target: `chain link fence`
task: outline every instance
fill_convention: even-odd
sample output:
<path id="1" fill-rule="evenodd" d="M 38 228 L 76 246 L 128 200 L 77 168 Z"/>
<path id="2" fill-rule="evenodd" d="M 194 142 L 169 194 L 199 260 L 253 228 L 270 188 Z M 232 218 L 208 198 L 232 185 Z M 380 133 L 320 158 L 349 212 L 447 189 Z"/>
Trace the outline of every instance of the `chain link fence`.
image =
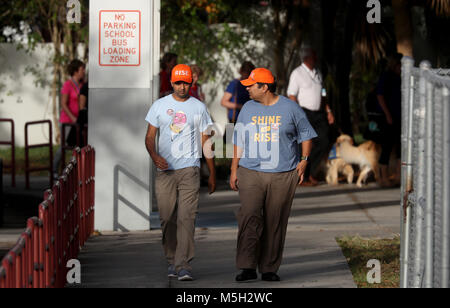
<path id="1" fill-rule="evenodd" d="M 402 204 L 402 224 L 401 263 L 400 284 L 402 288 L 449 288 L 450 255 L 450 140 L 450 70 L 432 69 L 428 61 L 422 62 L 419 68 L 414 67 L 414 60 L 405 56 L 402 61 Z"/>

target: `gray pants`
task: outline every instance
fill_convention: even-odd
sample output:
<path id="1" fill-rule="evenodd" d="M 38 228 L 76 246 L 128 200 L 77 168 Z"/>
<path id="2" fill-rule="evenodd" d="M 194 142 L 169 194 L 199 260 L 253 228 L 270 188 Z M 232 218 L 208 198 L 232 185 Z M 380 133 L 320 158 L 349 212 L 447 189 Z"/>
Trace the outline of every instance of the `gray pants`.
<path id="1" fill-rule="evenodd" d="M 280 173 L 267 173 L 254 171 L 240 167 L 237 172 L 239 191 L 241 206 L 237 215 L 239 227 L 237 246 L 236 264 L 238 269 L 256 269 L 258 266 L 260 273 L 277 272 L 281 264 L 288 221 L 293 200 L 299 180 L 298 174 L 296 170 L 290 172 Z"/>
<path id="2" fill-rule="evenodd" d="M 195 253 L 194 242 L 195 222 L 198 211 L 199 194 L 200 184 L 200 169 L 196 167 L 192 167 L 184 169 L 172 171 L 157 172 L 155 185 L 157 202 L 160 214 L 160 218 L 162 231 L 162 241 L 164 250 L 168 263 L 175 266 L 177 271 L 183 269 L 191 271 L 190 263 L 194 257 Z"/>
<path id="3" fill-rule="evenodd" d="M 60 146 L 55 154 L 53 161 L 53 172 L 59 174 L 59 171 L 62 158 L 63 155 L 62 146 Z M 63 137 L 65 141 L 66 140 L 70 132 L 70 127 L 66 127 L 65 132 L 65 136 L 62 136 L 62 125 L 63 124 L 59 123 L 59 128 L 61 136 L 61 145 L 63 142 L 62 143 Z"/>

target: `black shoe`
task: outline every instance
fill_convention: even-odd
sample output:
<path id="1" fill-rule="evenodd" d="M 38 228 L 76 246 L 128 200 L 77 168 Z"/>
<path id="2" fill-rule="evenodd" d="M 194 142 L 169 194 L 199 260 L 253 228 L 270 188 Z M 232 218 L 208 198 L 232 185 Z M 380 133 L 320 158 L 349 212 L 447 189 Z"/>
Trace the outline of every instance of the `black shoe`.
<path id="1" fill-rule="evenodd" d="M 262 276 L 262 280 L 265 281 L 272 281 L 270 282 L 280 281 L 280 277 L 275 273 L 270 273 L 270 272 L 268 273 L 263 273 Z"/>
<path id="2" fill-rule="evenodd" d="M 236 281 L 239 282 L 243 282 L 255 280 L 257 279 L 257 275 L 256 270 L 252 269 L 244 269 L 240 274 L 236 276 Z"/>

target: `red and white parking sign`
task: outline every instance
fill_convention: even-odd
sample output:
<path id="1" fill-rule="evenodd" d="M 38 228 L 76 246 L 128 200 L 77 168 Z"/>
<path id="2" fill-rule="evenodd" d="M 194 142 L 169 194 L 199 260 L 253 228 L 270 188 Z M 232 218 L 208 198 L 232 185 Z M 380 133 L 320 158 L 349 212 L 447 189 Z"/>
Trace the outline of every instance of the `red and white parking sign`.
<path id="1" fill-rule="evenodd" d="M 141 66 L 141 11 L 123 10 L 101 10 L 99 20 L 99 66 Z"/>

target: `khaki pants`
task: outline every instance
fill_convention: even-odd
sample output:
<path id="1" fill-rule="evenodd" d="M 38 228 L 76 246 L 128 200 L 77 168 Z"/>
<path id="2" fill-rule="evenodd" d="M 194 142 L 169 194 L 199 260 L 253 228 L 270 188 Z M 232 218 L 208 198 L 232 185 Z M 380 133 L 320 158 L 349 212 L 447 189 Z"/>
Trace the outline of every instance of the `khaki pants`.
<path id="1" fill-rule="evenodd" d="M 200 183 L 200 170 L 196 167 L 183 169 L 174 171 L 157 172 L 155 187 L 156 189 L 156 195 L 160 216 L 162 232 L 162 241 L 165 254 L 169 264 L 174 265 L 177 271 L 183 269 L 191 271 L 190 262 L 194 257 L 194 242 L 195 222 L 198 211 L 198 207 Z"/>
<path id="2" fill-rule="evenodd" d="M 258 266 L 260 273 L 277 272 L 281 263 L 288 221 L 292 204 L 299 178 L 296 170 L 290 172 L 280 173 L 267 173 L 254 171 L 240 167 L 237 172 L 239 191 L 241 206 L 237 215 L 239 230 L 237 244 L 237 249 L 236 264 L 238 269 L 256 269 Z"/>

